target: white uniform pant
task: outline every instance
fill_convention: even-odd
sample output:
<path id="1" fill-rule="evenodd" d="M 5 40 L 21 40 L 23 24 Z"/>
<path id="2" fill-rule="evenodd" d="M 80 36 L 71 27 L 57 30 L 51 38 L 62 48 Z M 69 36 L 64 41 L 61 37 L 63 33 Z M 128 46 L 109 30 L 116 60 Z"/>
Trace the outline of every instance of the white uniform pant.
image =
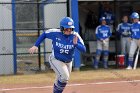
<path id="1" fill-rule="evenodd" d="M 102 50 L 109 50 L 109 39 L 105 41 L 104 42 L 99 40 L 97 40 L 97 49 Z"/>
<path id="2" fill-rule="evenodd" d="M 121 54 L 128 54 L 130 49 L 130 37 L 121 37 Z"/>
<path id="3" fill-rule="evenodd" d="M 67 82 L 69 79 L 72 68 L 72 61 L 68 63 L 65 63 L 56 59 L 57 58 L 53 58 L 55 57 L 51 55 L 50 57 L 50 61 L 49 62 L 51 66 L 51 67 L 54 71 L 56 74 L 56 78 L 55 82 L 56 84 L 58 80 L 61 82 L 67 83 Z"/>
<path id="4" fill-rule="evenodd" d="M 103 59 L 104 63 L 105 67 L 106 66 L 108 59 L 108 54 L 104 53 L 106 52 L 104 51 L 109 52 L 109 39 L 107 39 L 103 41 L 97 40 L 97 51 L 95 52 L 97 52 L 96 56 L 96 60 L 95 65 L 97 61 L 97 63 L 98 63 L 100 59 L 101 53 L 98 53 L 101 52 L 105 52 L 103 53 L 104 55 Z M 98 51 L 99 49 L 99 52 Z"/>
<path id="5" fill-rule="evenodd" d="M 129 54 L 130 59 L 131 57 L 132 59 L 134 55 L 137 48 L 140 47 L 139 42 L 140 41 L 136 39 L 132 39 L 131 42 Z"/>

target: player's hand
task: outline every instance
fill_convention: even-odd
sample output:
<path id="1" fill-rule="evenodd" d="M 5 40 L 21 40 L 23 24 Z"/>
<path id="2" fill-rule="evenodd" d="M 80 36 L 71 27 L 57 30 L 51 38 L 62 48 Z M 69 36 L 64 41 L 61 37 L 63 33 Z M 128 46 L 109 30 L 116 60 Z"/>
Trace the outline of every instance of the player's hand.
<path id="1" fill-rule="evenodd" d="M 107 38 L 103 41 L 108 42 L 109 40 L 109 38 Z"/>
<path id="2" fill-rule="evenodd" d="M 101 42 L 103 42 L 103 39 L 100 39 Z"/>
<path id="3" fill-rule="evenodd" d="M 28 50 L 29 52 L 29 53 L 33 54 L 35 51 L 37 54 L 38 50 L 38 47 L 34 46 L 32 47 Z"/>
<path id="4" fill-rule="evenodd" d="M 78 40 L 78 38 L 75 34 L 75 37 L 73 39 L 73 44 L 76 45 Z"/>
<path id="5" fill-rule="evenodd" d="M 108 41 L 109 43 L 109 38 L 104 39 L 102 42 L 104 43 L 102 44 L 107 44 Z"/>

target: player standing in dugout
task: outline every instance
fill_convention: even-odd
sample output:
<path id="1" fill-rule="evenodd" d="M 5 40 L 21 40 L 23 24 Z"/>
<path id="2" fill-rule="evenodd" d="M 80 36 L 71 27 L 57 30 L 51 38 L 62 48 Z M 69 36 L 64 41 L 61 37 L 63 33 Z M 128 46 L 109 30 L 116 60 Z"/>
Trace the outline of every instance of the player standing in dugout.
<path id="1" fill-rule="evenodd" d="M 131 42 L 129 54 L 128 65 L 129 66 L 125 69 L 132 69 L 134 61 L 134 56 L 136 50 L 138 50 L 136 49 L 140 47 L 140 29 L 139 14 L 137 12 L 133 12 L 131 15 L 132 21 L 133 22 L 130 29 L 131 33 Z"/>
<path id="2" fill-rule="evenodd" d="M 117 30 L 117 34 L 120 36 L 121 40 L 121 54 L 125 56 L 125 66 L 127 66 L 128 61 L 128 57 L 129 53 L 128 55 L 130 48 L 130 38 L 131 34 L 130 29 L 131 24 L 129 23 L 128 22 L 128 16 L 127 15 L 123 15 L 122 18 L 122 23 L 118 24 Z"/>
<path id="3" fill-rule="evenodd" d="M 50 29 L 46 31 L 41 35 L 39 37 L 34 45 L 29 50 L 30 53 L 33 53 L 38 51 L 38 47 L 42 41 L 46 38 L 51 39 L 52 41 L 52 54 L 50 55 L 50 59 L 49 64 L 50 62 L 51 67 L 54 71 L 56 74 L 56 79 L 54 83 L 53 92 L 54 93 L 62 93 L 68 82 L 72 68 L 72 63 L 74 55 L 74 52 L 75 48 L 76 48 L 82 52 L 86 52 L 86 48 L 82 39 L 78 33 L 74 31 L 74 21 L 69 17 L 64 17 L 60 22 L 60 29 Z"/>
<path id="4" fill-rule="evenodd" d="M 94 68 L 97 69 L 98 69 L 98 65 L 100 60 L 101 55 L 103 52 L 103 66 L 106 70 L 108 67 L 108 63 L 109 49 L 109 39 L 112 34 L 110 26 L 106 25 L 106 18 L 105 17 L 101 17 L 99 21 L 100 21 L 101 25 L 97 26 L 96 28 L 95 35 L 96 33 L 97 44 L 96 55 L 95 59 L 93 63 Z"/>

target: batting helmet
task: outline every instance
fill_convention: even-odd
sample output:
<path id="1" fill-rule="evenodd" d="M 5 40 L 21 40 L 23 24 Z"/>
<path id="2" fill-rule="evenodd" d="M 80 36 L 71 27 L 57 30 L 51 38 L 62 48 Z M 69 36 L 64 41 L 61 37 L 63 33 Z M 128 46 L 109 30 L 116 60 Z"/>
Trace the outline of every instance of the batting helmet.
<path id="1" fill-rule="evenodd" d="M 99 20 L 101 23 L 104 19 L 106 22 L 106 18 L 104 17 L 101 17 Z"/>
<path id="2" fill-rule="evenodd" d="M 131 18 L 136 19 L 134 18 L 139 18 L 139 14 L 137 12 L 133 12 L 131 15 Z"/>
<path id="3" fill-rule="evenodd" d="M 74 21 L 69 17 L 64 17 L 60 22 L 60 29 L 63 30 L 65 28 L 75 28 L 74 25 Z"/>

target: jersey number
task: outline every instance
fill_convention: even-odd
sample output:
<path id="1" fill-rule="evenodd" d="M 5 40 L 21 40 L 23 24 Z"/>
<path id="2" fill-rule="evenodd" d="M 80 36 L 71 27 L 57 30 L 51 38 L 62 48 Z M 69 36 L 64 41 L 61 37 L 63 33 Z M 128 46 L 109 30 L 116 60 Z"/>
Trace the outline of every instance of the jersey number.
<path id="1" fill-rule="evenodd" d="M 104 32 L 103 37 L 107 37 L 107 33 L 105 33 Z"/>
<path id="2" fill-rule="evenodd" d="M 60 49 L 60 53 L 63 53 L 68 54 L 69 52 L 69 50 Z"/>

